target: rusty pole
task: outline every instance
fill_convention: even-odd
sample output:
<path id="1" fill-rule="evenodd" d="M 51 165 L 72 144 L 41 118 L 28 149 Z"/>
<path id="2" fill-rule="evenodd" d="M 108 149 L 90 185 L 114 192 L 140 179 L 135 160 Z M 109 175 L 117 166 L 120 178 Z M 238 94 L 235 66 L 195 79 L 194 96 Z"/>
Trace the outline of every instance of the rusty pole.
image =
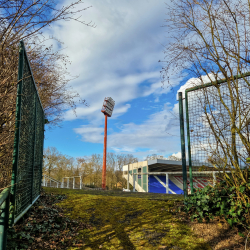
<path id="1" fill-rule="evenodd" d="M 103 162 L 102 177 L 102 189 L 105 190 L 106 188 L 106 160 L 107 144 L 107 116 L 105 113 L 105 121 L 104 136 L 104 145 L 103 158 Z"/>

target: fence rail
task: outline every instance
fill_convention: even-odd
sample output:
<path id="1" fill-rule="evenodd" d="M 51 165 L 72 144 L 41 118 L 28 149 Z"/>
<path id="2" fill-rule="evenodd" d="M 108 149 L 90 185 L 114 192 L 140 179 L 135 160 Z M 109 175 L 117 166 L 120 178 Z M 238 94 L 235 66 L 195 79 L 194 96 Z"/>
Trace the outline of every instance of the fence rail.
<path id="1" fill-rule="evenodd" d="M 61 186 L 61 182 L 60 182 L 49 176 L 45 175 L 43 175 L 43 179 L 42 184 L 43 187 L 53 187 L 60 188 Z"/>
<path id="2" fill-rule="evenodd" d="M 43 175 L 42 186 L 45 187 L 62 188 L 73 189 L 77 189 L 94 190 L 102 190 L 102 188 L 92 188 L 86 187 L 84 183 L 82 181 L 81 176 L 65 177 L 62 178 L 62 182 L 58 181 L 51 177 L 46 175 Z M 75 182 L 75 178 L 79 178 L 80 182 L 78 183 Z M 65 182 L 66 179 L 66 184 Z M 73 180 L 70 180 L 71 179 Z"/>

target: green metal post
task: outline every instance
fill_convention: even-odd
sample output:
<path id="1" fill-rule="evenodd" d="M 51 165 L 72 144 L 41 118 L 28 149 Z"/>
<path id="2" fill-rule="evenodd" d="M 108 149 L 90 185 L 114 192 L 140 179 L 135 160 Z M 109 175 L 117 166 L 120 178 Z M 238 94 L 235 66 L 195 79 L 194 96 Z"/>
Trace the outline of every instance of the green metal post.
<path id="1" fill-rule="evenodd" d="M 1 197 L 0 205 L 1 203 L 0 210 L 0 250 L 4 250 L 6 249 L 7 241 L 7 234 L 9 215 L 9 210 L 10 192 L 9 188 L 7 188 L 1 193 L 0 197 Z M 4 200 L 3 202 L 1 201 Z"/>
<path id="2" fill-rule="evenodd" d="M 34 181 L 34 169 L 35 161 L 36 145 L 36 126 L 37 120 L 36 122 L 37 116 L 37 103 L 36 98 L 37 100 L 36 94 L 34 95 L 35 109 L 34 126 L 34 139 L 33 144 L 34 142 L 33 151 L 33 159 L 32 168 L 31 189 L 31 205 L 33 201 L 33 195 L 34 191 L 33 193 Z"/>
<path id="3" fill-rule="evenodd" d="M 194 192 L 193 184 L 192 167 L 191 149 L 190 142 L 190 135 L 189 124 L 189 120 L 188 103 L 188 92 L 186 89 L 185 94 L 185 98 L 186 114 L 186 118 L 187 134 L 188 150 L 189 166 L 190 185 L 191 189 L 191 194 L 195 193 Z"/>
<path id="4" fill-rule="evenodd" d="M 19 58 L 18 79 L 17 91 L 16 106 L 16 111 L 15 132 L 14 144 L 13 155 L 13 166 L 11 182 L 11 200 L 10 198 L 11 206 L 10 223 L 11 227 L 14 223 L 15 205 L 16 194 L 17 178 L 19 150 L 20 128 L 21 124 L 21 104 L 23 76 L 24 51 L 24 46 L 23 41 L 21 41 L 19 47 Z"/>
<path id="5" fill-rule="evenodd" d="M 41 193 L 41 184 L 42 178 L 43 172 L 42 174 L 43 168 L 43 156 L 44 142 L 44 133 L 45 129 L 44 131 L 45 121 L 45 116 L 43 112 L 43 120 L 42 118 L 43 126 L 42 124 L 43 129 L 41 133 L 42 133 L 42 142 L 43 140 L 42 147 L 42 161 L 40 167 L 40 175 L 41 173 L 40 181 L 41 179 L 39 189 Z"/>
<path id="6" fill-rule="evenodd" d="M 179 109 L 180 125 L 181 143 L 181 148 L 182 162 L 183 180 L 183 184 L 184 198 L 186 199 L 188 194 L 187 189 L 187 179 L 186 162 L 185 145 L 185 141 L 184 124 L 183 106 L 182 96 L 182 92 L 180 92 L 178 93 L 179 105 Z"/>

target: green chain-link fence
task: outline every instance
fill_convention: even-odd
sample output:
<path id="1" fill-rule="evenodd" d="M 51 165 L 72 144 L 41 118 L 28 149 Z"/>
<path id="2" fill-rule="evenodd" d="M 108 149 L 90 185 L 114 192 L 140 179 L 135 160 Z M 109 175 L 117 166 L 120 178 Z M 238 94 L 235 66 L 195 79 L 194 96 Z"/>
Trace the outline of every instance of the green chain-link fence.
<path id="1" fill-rule="evenodd" d="M 224 173 L 236 169 L 238 165 L 240 169 L 247 167 L 246 159 L 249 157 L 250 149 L 249 127 L 250 121 L 250 72 L 243 75 L 237 75 L 230 79 L 225 79 L 216 81 L 186 89 L 185 94 L 186 117 L 189 166 L 190 171 L 187 172 L 190 177 L 190 183 L 189 187 L 193 193 L 193 188 L 199 182 L 194 179 L 204 177 L 204 181 L 211 183 L 215 180 L 215 175 L 211 171 Z"/>
<path id="2" fill-rule="evenodd" d="M 15 134 L 13 156 L 13 167 L 10 194 L 10 225 L 15 224 L 32 205 L 38 198 L 40 194 L 42 174 L 43 151 L 44 131 L 44 112 L 35 83 L 25 48 L 23 43 L 21 40 L 19 50 L 18 84 L 17 90 L 16 111 Z M 0 224 L 0 249 L 5 249 L 6 241 L 2 236 L 7 234 L 2 231 L 7 229 L 1 226 L 1 224 L 6 224 L 7 216 L 5 211 L 5 219 L 1 213 Z M 2 211 L 6 210 L 3 205 Z M 6 194 L 6 190 L 2 193 Z M 9 205 L 5 203 L 5 207 Z"/>

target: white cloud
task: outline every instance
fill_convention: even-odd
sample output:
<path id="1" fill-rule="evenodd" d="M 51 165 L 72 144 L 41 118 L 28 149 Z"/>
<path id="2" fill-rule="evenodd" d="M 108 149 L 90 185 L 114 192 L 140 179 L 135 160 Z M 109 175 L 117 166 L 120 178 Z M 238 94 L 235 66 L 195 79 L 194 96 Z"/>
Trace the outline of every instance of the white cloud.
<path id="1" fill-rule="evenodd" d="M 166 94 L 171 90 L 162 87 L 160 76 L 161 65 L 157 62 L 164 57 L 162 44 L 166 43 L 163 26 L 165 17 L 165 2 L 150 0 L 125 0 L 121 1 L 113 0 L 107 0 L 97 1 L 89 0 L 85 6 L 92 5 L 93 7 L 83 12 L 82 19 L 87 22 L 92 21 L 96 24 L 97 28 L 90 28 L 76 22 L 59 22 L 51 26 L 43 36 L 53 35 L 65 43 L 63 52 L 69 56 L 72 63 L 68 70 L 73 75 L 79 75 L 79 77 L 71 83 L 72 88 L 79 93 L 82 98 L 87 100 L 89 107 L 80 106 L 76 107 L 77 118 L 71 110 L 66 111 L 64 115 L 65 120 L 74 122 L 75 119 L 83 119 L 90 124 L 73 129 L 77 134 L 81 135 L 84 142 L 103 143 L 103 116 L 101 109 L 105 97 L 112 97 L 115 101 L 115 106 L 111 119 L 115 119 L 127 112 L 133 112 L 129 102 L 138 98 L 152 95 L 155 101 L 154 105 L 147 106 L 152 110 L 158 109 L 159 96 Z M 170 108 L 169 103 L 164 106 L 163 110 L 152 115 L 140 124 L 131 123 L 123 124 L 119 132 L 114 132 L 116 128 L 108 127 L 108 148 L 118 152 L 124 152 L 133 153 L 143 158 L 150 153 L 167 154 L 179 151 L 179 126 L 173 125 L 173 118 L 169 111 L 175 113 L 176 111 Z M 174 77 L 170 84 L 175 87 L 179 82 Z M 71 1 L 61 1 L 59 5 L 65 5 Z M 174 138 L 171 134 L 178 135 Z"/>
<path id="2" fill-rule="evenodd" d="M 181 153 L 182 152 L 177 152 L 179 153 L 174 153 L 171 155 L 169 156 L 173 156 L 179 159 L 181 159 L 182 158 Z"/>
<path id="3" fill-rule="evenodd" d="M 75 128 L 74 131 L 78 134 L 82 135 L 83 139 L 83 140 L 88 142 L 91 141 L 93 143 L 101 143 L 99 142 L 103 141 L 103 136 L 100 134 L 103 132 L 103 128 L 95 127 L 91 127 L 87 125 L 82 125 L 81 128 Z"/>
<path id="4" fill-rule="evenodd" d="M 150 151 L 143 152 L 142 155 L 152 154 L 152 148 L 155 153 L 162 153 L 166 154 L 173 153 L 179 150 L 179 145 L 180 141 L 179 136 L 179 126 L 173 126 L 172 121 L 173 118 L 169 111 L 173 110 L 166 104 L 163 110 L 154 114 L 150 115 L 148 120 L 143 123 L 138 125 L 133 123 L 124 124 L 119 132 L 114 132 L 108 135 L 108 148 L 112 149 L 117 152 L 133 152 L 136 156 L 138 148 L 143 149 L 149 149 Z M 86 126 L 82 126 L 81 128 L 75 129 L 76 133 L 81 135 L 83 140 L 88 142 L 97 143 L 103 143 L 103 128 L 96 127 L 91 130 L 86 130 Z M 90 133 L 90 131 L 94 131 L 94 133 Z M 171 135 L 175 135 L 174 137 Z"/>
<path id="5" fill-rule="evenodd" d="M 182 95 L 184 99 L 185 95 L 185 90 L 189 88 L 195 87 L 200 85 L 208 83 L 215 80 L 215 77 L 213 73 L 209 73 L 208 75 L 204 75 L 200 77 L 202 78 L 192 78 L 188 80 L 185 84 L 181 86 L 177 92 L 176 98 L 178 101 L 178 92 L 182 92 L 183 93 Z M 222 74 L 219 74 L 218 77 L 220 80 L 222 76 Z"/>
<path id="6" fill-rule="evenodd" d="M 76 107 L 77 119 L 71 110 L 65 113 L 65 120 L 86 119 L 92 122 L 102 118 L 100 111 L 104 97 L 111 96 L 116 102 L 116 106 L 114 110 L 114 115 L 120 115 L 128 111 L 127 102 L 134 99 L 154 94 L 156 98 L 163 93 L 167 93 L 169 91 L 161 88 L 162 84 L 160 80 L 160 65 L 157 67 L 159 59 L 163 58 L 162 47 L 165 38 L 162 34 L 163 30 L 162 26 L 165 16 L 165 5 L 164 1 L 156 2 L 152 0 L 145 1 L 143 0 L 132 1 L 128 0 L 120 1 L 113 0 L 93 1 L 89 0 L 83 7 L 91 5 L 93 7 L 83 12 L 82 20 L 88 22 L 92 20 L 96 25 L 96 28 L 91 28 L 74 21 L 67 22 L 61 21 L 54 24 L 44 34 L 45 37 L 52 35 L 64 42 L 64 48 L 63 52 L 69 56 L 72 63 L 68 70 L 73 75 L 79 75 L 79 77 L 71 83 L 73 89 L 79 93 L 82 98 L 86 99 L 90 107 Z M 71 1 L 61 1 L 59 5 L 65 5 Z"/>

